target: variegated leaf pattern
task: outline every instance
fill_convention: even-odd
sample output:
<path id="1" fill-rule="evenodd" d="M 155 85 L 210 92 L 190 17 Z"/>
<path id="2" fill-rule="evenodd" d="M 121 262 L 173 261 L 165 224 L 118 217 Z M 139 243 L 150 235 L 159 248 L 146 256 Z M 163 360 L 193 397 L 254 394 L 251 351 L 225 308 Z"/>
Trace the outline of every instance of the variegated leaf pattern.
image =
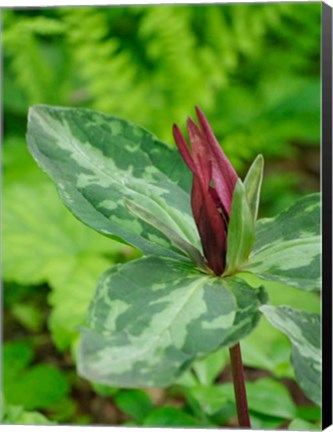
<path id="1" fill-rule="evenodd" d="M 320 268 L 321 246 L 320 223 L 320 193 L 306 196 L 295 203 L 287 210 L 281 213 L 276 218 L 259 220 L 256 225 L 255 242 L 250 256 L 248 265 L 243 266 L 243 270 L 254 273 L 263 279 L 274 280 L 305 290 L 319 290 L 321 286 L 321 273 Z"/>
<path id="2" fill-rule="evenodd" d="M 235 278 L 220 278 L 203 274 L 189 266 L 168 258 L 144 257 L 126 264 L 113 267 L 104 273 L 99 282 L 96 293 L 89 310 L 89 327 L 82 330 L 78 361 L 79 374 L 91 380 L 113 386 L 129 387 L 152 386 L 163 387 L 172 384 L 195 359 L 212 351 L 220 346 L 233 344 L 252 330 L 259 319 L 258 307 L 266 300 L 262 289 L 254 289 Z"/>
<path id="3" fill-rule="evenodd" d="M 174 257 L 183 260 L 188 260 L 186 252 L 180 249 L 179 244 L 173 244 L 171 239 L 155 226 L 129 212 L 124 202 L 126 199 L 143 207 L 157 220 L 162 220 L 163 224 L 194 248 L 201 251 L 199 237 L 192 217 L 189 195 L 191 176 L 178 153 L 159 141 L 148 131 L 127 121 L 86 109 L 63 108 L 38 105 L 30 108 L 29 115 L 27 139 L 30 151 L 43 170 L 55 181 L 61 197 L 72 212 L 87 225 L 104 234 L 117 237 L 136 247 L 146 254 Z"/>
<path id="4" fill-rule="evenodd" d="M 268 305 L 264 305 L 259 308 L 271 324 L 288 336 L 293 345 L 292 356 L 292 360 L 297 381 L 310 399 L 317 404 L 321 406 L 322 392 L 321 386 L 322 380 L 322 367 L 321 344 L 320 319 L 319 314 L 315 314 L 293 309 L 285 306 L 276 307 Z"/>

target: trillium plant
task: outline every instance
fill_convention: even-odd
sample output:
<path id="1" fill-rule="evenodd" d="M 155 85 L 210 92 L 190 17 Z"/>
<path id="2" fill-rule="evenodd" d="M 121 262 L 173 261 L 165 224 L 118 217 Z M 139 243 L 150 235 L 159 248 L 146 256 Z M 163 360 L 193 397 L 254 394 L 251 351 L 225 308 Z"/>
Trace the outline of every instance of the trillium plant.
<path id="1" fill-rule="evenodd" d="M 282 306 L 271 306 L 264 286 L 275 281 L 281 291 L 287 285 L 299 290 L 319 290 L 321 285 L 320 266 L 320 194 L 308 195 L 274 218 L 257 220 L 260 192 L 263 175 L 263 158 L 260 154 L 252 164 L 244 180 L 240 179 L 219 145 L 207 120 L 200 109 L 196 109 L 198 124 L 188 118 L 187 125 L 190 146 L 186 141 L 180 129 L 175 125 L 172 131 L 179 151 L 164 144 L 148 131 L 125 120 L 86 109 L 63 108 L 38 105 L 31 108 L 29 114 L 27 140 L 30 151 L 38 164 L 54 181 L 65 204 L 78 219 L 104 235 L 133 246 L 142 252 L 143 257 L 124 264 L 114 265 L 101 276 L 89 308 L 86 326 L 82 328 L 77 362 L 79 374 L 91 381 L 117 387 L 165 387 L 178 382 L 195 361 L 224 346 L 229 348 L 239 426 L 250 427 L 240 345 L 240 341 L 254 330 L 261 316 L 290 339 L 292 346 L 292 361 L 297 381 L 308 397 L 316 404 L 321 405 L 320 315 Z M 260 279 L 260 284 L 250 283 Z"/>

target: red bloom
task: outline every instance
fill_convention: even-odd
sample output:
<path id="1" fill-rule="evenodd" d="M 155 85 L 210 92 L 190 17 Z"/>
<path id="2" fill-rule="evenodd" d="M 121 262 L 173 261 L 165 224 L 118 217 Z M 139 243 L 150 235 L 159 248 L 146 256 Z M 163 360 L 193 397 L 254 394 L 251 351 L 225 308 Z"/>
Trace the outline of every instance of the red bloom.
<path id="1" fill-rule="evenodd" d="M 193 174 L 191 201 L 193 215 L 198 229 L 206 259 L 210 268 L 219 276 L 223 273 L 225 266 L 227 239 L 227 230 L 233 194 L 238 177 L 233 167 L 226 157 L 216 139 L 206 118 L 200 109 L 196 107 L 196 112 L 200 128 L 189 118 L 187 122 L 187 126 L 191 149 L 191 153 L 177 124 L 173 126 L 173 133 L 178 148 L 185 162 Z"/>

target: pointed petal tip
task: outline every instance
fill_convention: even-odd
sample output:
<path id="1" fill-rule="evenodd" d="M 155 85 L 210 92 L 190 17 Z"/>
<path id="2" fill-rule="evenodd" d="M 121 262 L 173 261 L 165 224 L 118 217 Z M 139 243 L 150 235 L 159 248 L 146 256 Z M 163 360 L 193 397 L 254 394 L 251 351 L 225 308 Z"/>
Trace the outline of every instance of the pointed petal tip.
<path id="1" fill-rule="evenodd" d="M 215 137 L 208 120 L 202 110 L 198 107 L 196 107 L 196 113 L 200 127 L 205 134 L 210 134 Z"/>
<path id="2" fill-rule="evenodd" d="M 188 116 L 186 120 L 186 123 L 188 127 L 191 123 L 191 125 L 195 125 L 196 127 L 196 124 L 194 120 L 189 116 Z"/>
<path id="3" fill-rule="evenodd" d="M 196 105 L 195 108 L 196 114 L 199 121 L 201 124 L 201 121 L 205 121 L 208 122 L 206 117 L 201 109 Z"/>
<path id="4" fill-rule="evenodd" d="M 174 123 L 172 127 L 173 131 L 174 134 L 176 132 L 179 133 L 177 132 L 181 133 L 180 130 L 180 129 L 177 124 Z"/>
<path id="5" fill-rule="evenodd" d="M 188 117 L 187 120 L 187 128 L 189 132 L 193 132 L 195 134 L 201 133 L 197 125 L 191 117 Z"/>
<path id="6" fill-rule="evenodd" d="M 198 105 L 195 105 L 195 110 L 197 114 L 200 113 L 202 113 L 202 111 Z"/>
<path id="7" fill-rule="evenodd" d="M 178 125 L 174 124 L 173 127 L 173 134 L 175 142 L 182 157 L 185 162 L 189 168 L 193 173 L 196 171 L 195 165 L 193 161 L 192 156 L 190 152 L 185 139 Z"/>
<path id="8" fill-rule="evenodd" d="M 184 138 L 182 133 L 178 125 L 177 124 L 173 124 L 173 129 L 172 127 L 173 132 L 173 136 L 177 145 L 183 146 L 185 142 L 185 138 Z"/>

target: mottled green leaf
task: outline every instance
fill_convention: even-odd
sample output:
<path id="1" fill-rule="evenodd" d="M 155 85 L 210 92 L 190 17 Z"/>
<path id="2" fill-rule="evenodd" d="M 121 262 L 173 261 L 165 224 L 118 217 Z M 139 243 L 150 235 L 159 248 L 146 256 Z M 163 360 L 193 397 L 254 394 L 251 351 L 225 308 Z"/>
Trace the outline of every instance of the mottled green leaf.
<path id="1" fill-rule="evenodd" d="M 290 343 L 287 337 L 280 331 L 272 327 L 270 323 L 265 320 L 261 320 L 253 332 L 243 339 L 241 344 L 243 361 L 246 366 L 267 370 L 271 372 L 274 376 L 279 378 L 283 377 L 294 378 L 294 372 L 290 361 L 291 351 Z M 267 281 L 265 283 L 265 290 L 267 291 L 270 303 L 276 306 L 287 304 L 294 308 L 316 313 L 320 313 L 320 298 L 316 292 L 312 291 L 296 291 L 293 287 L 274 281 Z M 245 277 L 247 282 L 254 287 L 258 287 L 264 282 L 258 277 L 249 273 L 238 273 L 238 277 Z"/>
<path id="2" fill-rule="evenodd" d="M 320 263 L 321 249 L 320 222 L 320 194 L 311 194 L 294 203 L 291 207 L 274 218 L 259 220 L 256 225 L 255 242 L 247 265 L 242 268 L 254 273 L 263 279 L 274 280 L 305 290 L 311 290 L 320 289 L 321 285 Z"/>
<path id="3" fill-rule="evenodd" d="M 245 187 L 239 178 L 238 180 L 233 195 L 232 205 L 228 227 L 227 246 L 226 267 L 225 274 L 231 274 L 238 270 L 241 265 L 246 262 L 251 250 L 254 239 L 254 220 L 248 202 Z"/>
<path id="4" fill-rule="evenodd" d="M 249 333 L 258 321 L 257 307 L 265 300 L 262 290 L 255 290 L 236 278 L 220 278 L 203 274 L 191 267 L 173 260 L 154 257 L 147 257 L 122 265 L 115 266 L 103 274 L 99 282 L 89 313 L 89 328 L 83 329 L 78 359 L 79 373 L 88 379 L 110 385 L 123 387 L 154 386 L 162 387 L 172 384 L 193 361 L 197 357 L 204 355 L 223 345 L 231 345 Z"/>
<path id="5" fill-rule="evenodd" d="M 253 218 L 254 222 L 256 221 L 258 212 L 260 197 L 261 186 L 263 177 L 264 160 L 262 155 L 258 155 L 252 164 L 244 180 L 244 185 L 248 202 Z"/>
<path id="6" fill-rule="evenodd" d="M 131 201 L 125 199 L 124 201 L 128 208 L 130 212 L 144 221 L 156 228 L 172 241 L 173 244 L 177 246 L 186 253 L 191 258 L 194 263 L 198 264 L 201 269 L 207 270 L 207 266 L 201 253 L 194 247 L 180 236 L 169 224 L 162 220 L 157 218 L 150 212 L 140 205 Z"/>
<path id="7" fill-rule="evenodd" d="M 108 236 L 115 236 L 138 248 L 146 254 L 154 254 L 188 260 L 187 255 L 164 234 L 158 228 L 131 214 L 125 204 L 125 198 L 142 206 L 156 218 L 164 222 L 195 248 L 201 249 L 198 233 L 193 220 L 190 206 L 189 185 L 190 173 L 186 170 L 179 154 L 156 139 L 153 135 L 142 128 L 126 121 L 86 109 L 75 109 L 44 106 L 34 106 L 29 110 L 28 132 L 27 137 L 29 148 L 37 162 L 55 182 L 62 198 L 71 211 L 87 225 Z"/>
<path id="8" fill-rule="evenodd" d="M 303 390 L 309 398 L 317 404 L 321 406 L 321 392 L 322 374 L 321 370 L 322 364 L 320 338 L 320 315 L 293 309 L 289 307 L 277 307 L 265 305 L 260 308 L 269 322 L 275 327 L 287 335 L 293 345 L 292 356 L 292 360 L 297 380 Z"/>

